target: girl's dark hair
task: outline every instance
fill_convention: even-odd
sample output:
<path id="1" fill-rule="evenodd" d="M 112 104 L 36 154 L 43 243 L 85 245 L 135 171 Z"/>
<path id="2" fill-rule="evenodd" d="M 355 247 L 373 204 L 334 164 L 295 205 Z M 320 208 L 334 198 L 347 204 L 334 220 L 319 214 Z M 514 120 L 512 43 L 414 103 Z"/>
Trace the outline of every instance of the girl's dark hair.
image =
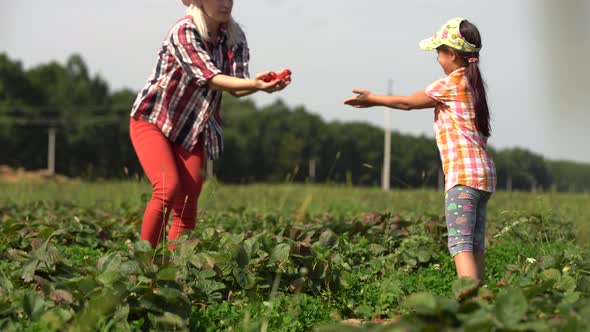
<path id="1" fill-rule="evenodd" d="M 453 50 L 467 62 L 466 73 L 466 77 L 469 84 L 475 111 L 475 122 L 477 130 L 486 137 L 491 136 L 490 114 L 486 94 L 486 85 L 481 74 L 478 64 L 479 60 L 479 52 L 466 52 Z M 467 20 L 463 20 L 460 24 L 460 32 L 464 39 L 478 48 L 482 47 L 481 37 L 479 31 L 476 26 Z M 468 60 L 476 57 L 477 61 L 470 61 Z"/>

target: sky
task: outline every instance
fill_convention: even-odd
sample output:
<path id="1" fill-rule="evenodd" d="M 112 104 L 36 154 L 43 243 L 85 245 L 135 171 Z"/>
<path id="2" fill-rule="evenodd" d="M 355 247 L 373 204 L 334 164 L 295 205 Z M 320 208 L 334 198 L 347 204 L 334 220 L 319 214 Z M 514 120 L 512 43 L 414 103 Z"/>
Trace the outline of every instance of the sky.
<path id="1" fill-rule="evenodd" d="M 280 99 L 292 107 L 302 106 L 328 121 L 363 121 L 384 127 L 385 108 L 356 109 L 343 105 L 342 101 L 351 96 L 355 87 L 383 94 L 387 93 L 388 80 L 393 80 L 393 94 L 409 94 L 425 88 L 432 81 L 444 75 L 436 60 L 436 53 L 422 51 L 417 47 L 420 40 L 430 36 L 451 17 L 465 17 L 477 25 L 482 35 L 481 69 L 488 85 L 488 95 L 492 116 L 493 135 L 489 143 L 496 148 L 523 147 L 553 160 L 570 160 L 590 163 L 589 133 L 590 111 L 587 104 L 590 50 L 590 0 L 508 0 L 486 1 L 462 0 L 370 0 L 362 1 L 340 0 L 234 0 L 234 16 L 246 32 L 251 54 L 250 70 L 252 75 L 262 71 L 289 68 L 293 73 L 293 85 L 278 94 L 258 93 L 252 97 L 260 107 Z M 156 52 L 168 30 L 186 12 L 180 0 L 113 0 L 91 1 L 55 0 L 0 0 L 0 50 L 14 60 L 21 61 L 25 68 L 52 61 L 64 62 L 73 53 L 81 54 L 92 73 L 99 74 L 115 90 L 123 88 L 140 90 L 156 62 Z M 433 136 L 433 110 L 425 110 L 406 112 L 393 110 L 391 127 L 404 134 Z M 393 142 L 392 149 L 405 149 Z"/>

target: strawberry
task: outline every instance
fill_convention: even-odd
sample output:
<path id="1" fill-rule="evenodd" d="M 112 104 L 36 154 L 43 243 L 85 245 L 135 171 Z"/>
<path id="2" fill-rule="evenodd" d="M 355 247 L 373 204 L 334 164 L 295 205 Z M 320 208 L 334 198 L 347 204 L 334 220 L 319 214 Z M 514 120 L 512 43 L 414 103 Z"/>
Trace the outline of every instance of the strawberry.
<path id="1" fill-rule="evenodd" d="M 277 74 L 274 72 L 269 72 L 269 73 L 262 77 L 262 80 L 267 83 L 273 81 L 277 79 Z"/>
<path id="2" fill-rule="evenodd" d="M 285 70 L 281 72 L 278 76 L 278 78 L 282 80 L 287 78 L 291 76 L 291 71 L 289 69 L 285 69 Z"/>
<path id="3" fill-rule="evenodd" d="M 277 80 L 281 80 L 289 78 L 291 75 L 291 71 L 288 69 L 286 69 L 277 75 L 278 74 L 274 72 L 270 72 L 264 76 L 262 78 L 263 81 L 268 83 Z"/>

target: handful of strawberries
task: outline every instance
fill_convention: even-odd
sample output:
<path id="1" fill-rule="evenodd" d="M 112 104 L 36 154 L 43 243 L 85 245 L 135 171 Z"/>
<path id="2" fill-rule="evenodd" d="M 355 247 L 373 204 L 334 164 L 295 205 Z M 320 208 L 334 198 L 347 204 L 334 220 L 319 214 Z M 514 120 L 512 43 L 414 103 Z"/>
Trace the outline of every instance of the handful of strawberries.
<path id="1" fill-rule="evenodd" d="M 291 71 L 288 69 L 284 70 L 278 74 L 274 72 L 271 72 L 262 77 L 262 80 L 267 83 L 270 82 L 277 80 L 281 80 L 289 78 L 291 75 Z"/>

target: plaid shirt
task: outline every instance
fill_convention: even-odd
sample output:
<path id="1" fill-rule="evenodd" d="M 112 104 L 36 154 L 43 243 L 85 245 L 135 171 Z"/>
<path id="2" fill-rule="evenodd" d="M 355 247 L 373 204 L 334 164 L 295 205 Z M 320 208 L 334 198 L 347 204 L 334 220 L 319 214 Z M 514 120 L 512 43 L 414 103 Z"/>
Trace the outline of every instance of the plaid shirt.
<path id="1" fill-rule="evenodd" d="M 165 136 L 174 144 L 178 144 L 190 151 L 194 149 L 199 139 L 203 138 L 209 159 L 217 159 L 223 150 L 222 131 L 222 121 L 220 110 L 222 91 L 211 88 L 207 85 L 208 80 L 218 74 L 223 74 L 241 78 L 248 78 L 249 49 L 245 40 L 236 47 L 230 48 L 226 45 L 226 33 L 223 28 L 215 45 L 204 41 L 200 36 L 197 29 L 189 15 L 177 22 L 171 29 L 160 48 L 156 67 L 136 99 L 131 112 L 131 116 L 157 125 Z"/>
<path id="2" fill-rule="evenodd" d="M 465 69 L 461 68 L 452 72 L 449 76 L 436 81 L 429 85 L 425 90 L 426 94 L 439 102 L 435 109 L 434 131 L 442 162 L 445 175 L 445 190 L 447 191 L 456 185 L 463 185 L 484 191 L 491 192 L 495 191 L 496 185 L 496 172 L 494 163 L 487 147 L 487 138 L 476 129 L 475 120 L 475 111 L 473 105 L 472 98 L 465 75 Z"/>

